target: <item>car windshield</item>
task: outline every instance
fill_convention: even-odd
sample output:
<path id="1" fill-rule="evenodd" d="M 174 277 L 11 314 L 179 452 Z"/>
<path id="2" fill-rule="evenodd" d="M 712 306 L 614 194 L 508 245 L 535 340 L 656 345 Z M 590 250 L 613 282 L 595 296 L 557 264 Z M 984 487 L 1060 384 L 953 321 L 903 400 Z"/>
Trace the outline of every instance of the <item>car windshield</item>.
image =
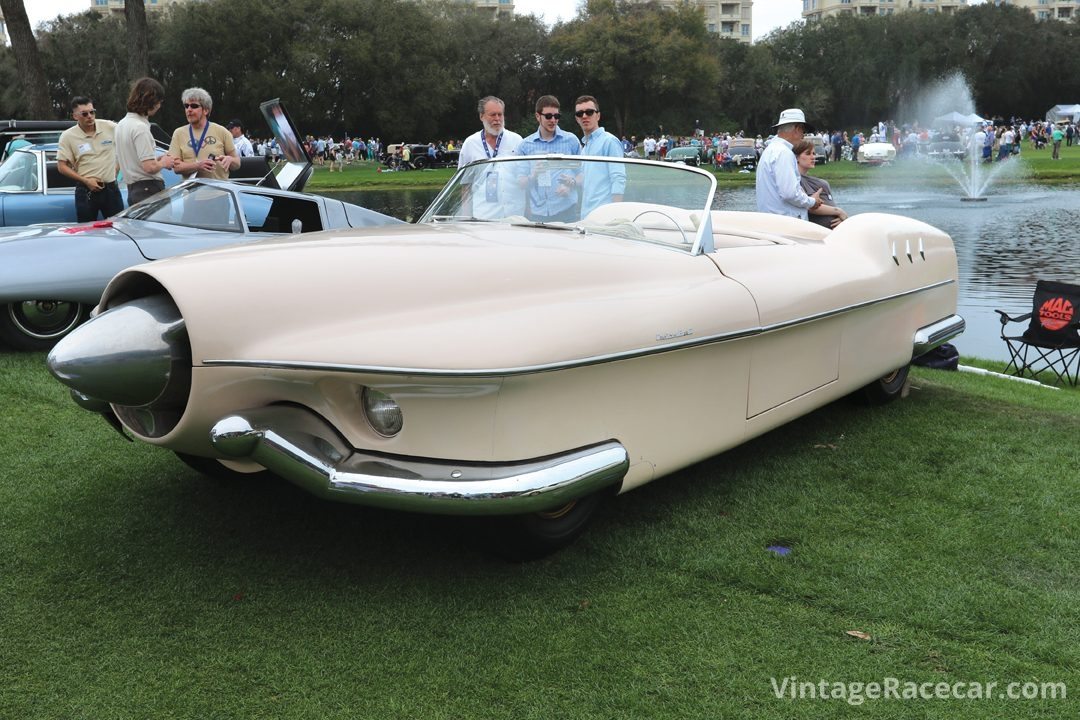
<path id="1" fill-rule="evenodd" d="M 183 183 L 136 204 L 121 213 L 117 217 L 226 232 L 244 232 L 243 224 L 232 193 L 223 188 L 199 183 Z"/>
<path id="2" fill-rule="evenodd" d="M 36 154 L 28 151 L 14 151 L 0 166 L 0 191 L 14 192 L 19 191 L 36 191 L 40 188 L 39 179 L 38 163 Z"/>
<path id="3" fill-rule="evenodd" d="M 712 174 L 682 165 L 641 160 L 553 155 L 549 156 L 501 158 L 473 163 L 460 170 L 427 210 L 419 223 L 490 222 L 512 225 L 531 225 L 588 233 L 604 234 L 674 247 L 688 251 L 699 251 L 709 223 L 709 215 L 716 184 Z"/>

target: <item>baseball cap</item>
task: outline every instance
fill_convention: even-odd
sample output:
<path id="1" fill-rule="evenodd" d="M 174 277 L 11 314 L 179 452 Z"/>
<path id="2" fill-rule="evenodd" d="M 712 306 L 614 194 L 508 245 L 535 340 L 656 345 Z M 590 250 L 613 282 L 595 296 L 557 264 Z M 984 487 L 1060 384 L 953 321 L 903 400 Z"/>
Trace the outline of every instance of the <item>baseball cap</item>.
<path id="1" fill-rule="evenodd" d="M 239 128 L 243 129 L 244 126 L 241 120 L 237 119 L 233 119 L 226 125 L 227 129 Z"/>

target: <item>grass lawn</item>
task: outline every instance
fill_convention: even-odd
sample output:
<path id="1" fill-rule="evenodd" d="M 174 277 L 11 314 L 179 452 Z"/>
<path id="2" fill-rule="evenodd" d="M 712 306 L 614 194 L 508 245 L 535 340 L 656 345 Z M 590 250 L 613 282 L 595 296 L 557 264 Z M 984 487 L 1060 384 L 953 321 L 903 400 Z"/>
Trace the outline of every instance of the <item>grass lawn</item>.
<path id="1" fill-rule="evenodd" d="M 453 175 L 453 169 L 441 169 L 401 172 L 380 172 L 378 164 L 364 161 L 347 166 L 344 172 L 329 173 L 328 166 L 316 166 L 315 171 L 307 186 L 309 191 L 393 188 L 413 188 L 440 189 Z M 840 187 L 883 182 L 950 187 L 956 183 L 943 169 L 934 168 L 922 162 L 907 162 L 902 160 L 888 166 L 878 167 L 847 162 L 829 163 L 815 168 L 812 173 Z M 1080 145 L 1061 148 L 1062 160 L 1052 161 L 1050 148 L 1039 151 L 1032 150 L 1029 143 L 1025 143 L 1019 160 L 1025 168 L 1020 172 L 1003 178 L 994 184 L 1005 184 L 1022 181 L 1047 185 L 1080 183 Z M 753 187 L 755 174 L 714 171 L 720 187 Z"/>
<path id="2" fill-rule="evenodd" d="M 1080 392 L 1051 390 L 959 373 L 916 371 L 910 398 L 880 409 L 838 403 L 736 449 L 614 500 L 576 545 L 544 561 L 513 566 L 488 556 L 468 521 L 391 513 L 319 501 L 288 485 L 222 484 L 197 475 L 163 450 L 126 442 L 96 417 L 77 408 L 45 371 L 41 354 L 0 354 L 1 451 L 8 459 L 0 473 L 1 718 L 515 718 L 1076 718 L 1076 700 L 869 700 L 865 702 L 775 699 L 769 678 L 852 683 L 894 679 L 909 682 L 1055 682 L 1080 695 L 1080 447 L 1077 438 Z M 792 549 L 785 558 L 765 549 L 774 544 Z"/>

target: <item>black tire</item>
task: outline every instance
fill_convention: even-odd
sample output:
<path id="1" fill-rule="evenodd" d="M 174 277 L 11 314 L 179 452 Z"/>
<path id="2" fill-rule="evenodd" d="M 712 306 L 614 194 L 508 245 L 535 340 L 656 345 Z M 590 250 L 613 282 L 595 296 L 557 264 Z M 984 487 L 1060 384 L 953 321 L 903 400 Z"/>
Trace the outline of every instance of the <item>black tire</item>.
<path id="1" fill-rule="evenodd" d="M 21 351 L 46 351 L 88 318 L 89 306 L 79 303 L 45 300 L 28 300 L 0 306 L 0 341 L 13 349 Z"/>
<path id="2" fill-rule="evenodd" d="M 910 365 L 906 365 L 861 388 L 856 394 L 857 398 L 863 403 L 869 405 L 882 405 L 892 401 L 904 395 L 909 375 Z"/>
<path id="3" fill-rule="evenodd" d="M 226 466 L 216 459 L 175 452 L 176 457 L 189 467 L 202 474 L 219 481 L 232 484 L 239 483 L 277 481 L 278 477 L 266 469 L 248 473 L 242 472 Z"/>
<path id="4" fill-rule="evenodd" d="M 569 545 L 583 532 L 602 503 L 612 496 L 612 490 L 603 490 L 546 511 L 496 519 L 491 539 L 495 552 L 506 559 L 516 562 L 524 562 L 545 557 Z"/>
<path id="5" fill-rule="evenodd" d="M 416 170 L 421 170 L 425 169 L 428 165 L 429 160 L 426 155 L 422 155 L 415 158 L 412 162 Z"/>

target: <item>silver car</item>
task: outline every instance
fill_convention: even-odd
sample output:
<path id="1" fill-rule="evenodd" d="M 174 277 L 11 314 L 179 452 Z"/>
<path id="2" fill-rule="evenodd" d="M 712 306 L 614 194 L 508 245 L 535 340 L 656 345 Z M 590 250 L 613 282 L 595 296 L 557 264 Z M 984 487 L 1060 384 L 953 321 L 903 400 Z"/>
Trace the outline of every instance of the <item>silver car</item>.
<path id="1" fill-rule="evenodd" d="M 0 230 L 0 341 L 16 350 L 47 350 L 84 320 L 114 274 L 133 265 L 190 252 L 288 234 L 398 224 L 402 221 L 364 208 L 320 196 L 216 180 L 199 179 L 187 181 L 143 201 L 109 219 L 83 224 L 46 224 Z"/>

